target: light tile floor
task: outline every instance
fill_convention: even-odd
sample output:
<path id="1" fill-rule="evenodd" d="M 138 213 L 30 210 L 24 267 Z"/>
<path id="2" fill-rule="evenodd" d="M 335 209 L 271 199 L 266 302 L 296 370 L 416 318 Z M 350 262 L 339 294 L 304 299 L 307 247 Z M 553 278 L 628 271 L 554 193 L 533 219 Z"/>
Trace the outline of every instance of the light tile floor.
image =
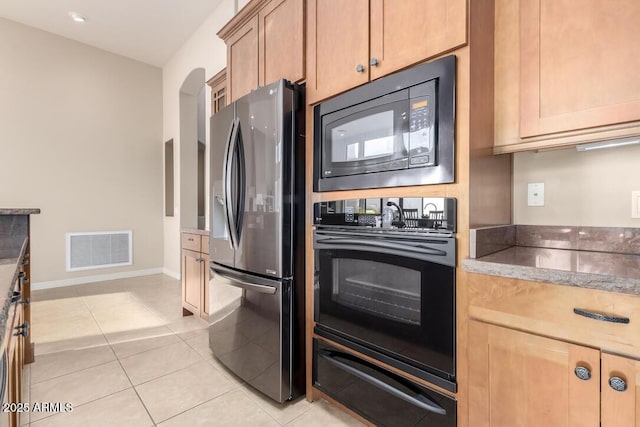
<path id="1" fill-rule="evenodd" d="M 21 424 L 35 426 L 116 426 L 120 427 L 151 426 L 358 426 L 362 424 L 324 401 L 311 403 L 302 398 L 281 406 L 263 396 L 223 367 L 212 354 L 208 345 L 207 323 L 193 316 L 182 317 L 180 282 L 165 275 L 155 275 L 38 291 L 32 293 L 32 338 L 35 343 L 36 362 L 25 367 L 24 402 L 56 402 L 73 404 L 73 412 L 33 412 L 23 415 Z"/>

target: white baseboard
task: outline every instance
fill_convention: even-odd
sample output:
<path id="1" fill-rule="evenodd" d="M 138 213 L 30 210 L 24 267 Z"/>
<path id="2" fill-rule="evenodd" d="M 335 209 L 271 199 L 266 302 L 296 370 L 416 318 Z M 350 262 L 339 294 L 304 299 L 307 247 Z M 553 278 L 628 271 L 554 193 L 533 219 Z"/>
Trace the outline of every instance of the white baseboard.
<path id="1" fill-rule="evenodd" d="M 181 274 L 168 269 L 165 267 L 166 268 L 162 268 L 162 273 L 178 280 L 181 280 Z"/>
<path id="2" fill-rule="evenodd" d="M 118 279 L 160 274 L 164 273 L 174 277 L 173 274 L 165 273 L 165 269 L 159 267 L 156 268 L 128 271 L 116 273 L 88 276 L 42 282 L 33 282 L 31 286 L 31 290 L 38 290 L 91 283 Z"/>

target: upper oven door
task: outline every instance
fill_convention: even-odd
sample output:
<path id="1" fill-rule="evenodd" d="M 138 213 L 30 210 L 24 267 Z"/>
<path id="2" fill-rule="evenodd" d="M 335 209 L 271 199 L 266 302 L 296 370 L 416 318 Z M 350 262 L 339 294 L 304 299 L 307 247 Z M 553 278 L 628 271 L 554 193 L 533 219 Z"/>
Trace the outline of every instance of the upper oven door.
<path id="1" fill-rule="evenodd" d="M 454 378 L 455 288 L 455 268 L 452 262 L 455 258 L 455 238 L 431 239 L 386 238 L 370 236 L 352 236 L 316 231 L 314 240 L 316 273 L 315 296 L 315 319 L 317 326 L 342 337 L 446 378 Z"/>
<path id="2" fill-rule="evenodd" d="M 409 164 L 409 109 L 408 90 L 402 90 L 386 96 L 324 115 L 321 120 L 322 131 L 321 156 L 322 178 L 331 178 L 350 175 L 356 175 L 387 170 L 406 169 Z"/>

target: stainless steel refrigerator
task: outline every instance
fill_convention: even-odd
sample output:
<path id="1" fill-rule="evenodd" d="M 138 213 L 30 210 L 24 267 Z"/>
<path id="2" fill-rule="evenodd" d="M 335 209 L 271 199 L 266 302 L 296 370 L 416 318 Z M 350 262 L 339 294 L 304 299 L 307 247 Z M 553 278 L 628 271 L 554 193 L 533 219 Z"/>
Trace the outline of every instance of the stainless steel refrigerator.
<path id="1" fill-rule="evenodd" d="M 302 88 L 282 80 L 254 91 L 236 101 L 210 118 L 211 137 L 210 258 L 212 311 L 209 341 L 215 357 L 240 378 L 276 401 L 283 402 L 304 393 L 305 382 L 304 331 L 304 138 L 304 104 Z"/>

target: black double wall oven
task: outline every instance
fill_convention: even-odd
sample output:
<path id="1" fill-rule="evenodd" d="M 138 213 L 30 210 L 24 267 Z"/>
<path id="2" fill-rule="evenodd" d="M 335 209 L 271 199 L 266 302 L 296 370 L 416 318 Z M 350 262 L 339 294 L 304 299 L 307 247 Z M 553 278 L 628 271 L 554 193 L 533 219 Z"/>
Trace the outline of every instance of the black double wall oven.
<path id="1" fill-rule="evenodd" d="M 456 200 L 449 198 L 413 198 L 358 199 L 316 203 L 314 207 L 314 254 L 315 258 L 314 315 L 317 335 L 373 358 L 450 391 L 456 391 L 455 372 L 455 284 L 456 243 L 455 232 Z M 327 341 L 316 340 L 314 344 L 314 385 L 378 424 L 387 423 L 371 412 L 377 410 L 363 399 L 349 399 L 349 386 L 335 387 L 336 371 L 379 393 L 381 388 L 407 405 L 407 414 L 418 412 L 400 423 L 417 423 L 420 417 L 440 417 L 434 425 L 455 425 L 455 400 L 331 347 Z"/>

